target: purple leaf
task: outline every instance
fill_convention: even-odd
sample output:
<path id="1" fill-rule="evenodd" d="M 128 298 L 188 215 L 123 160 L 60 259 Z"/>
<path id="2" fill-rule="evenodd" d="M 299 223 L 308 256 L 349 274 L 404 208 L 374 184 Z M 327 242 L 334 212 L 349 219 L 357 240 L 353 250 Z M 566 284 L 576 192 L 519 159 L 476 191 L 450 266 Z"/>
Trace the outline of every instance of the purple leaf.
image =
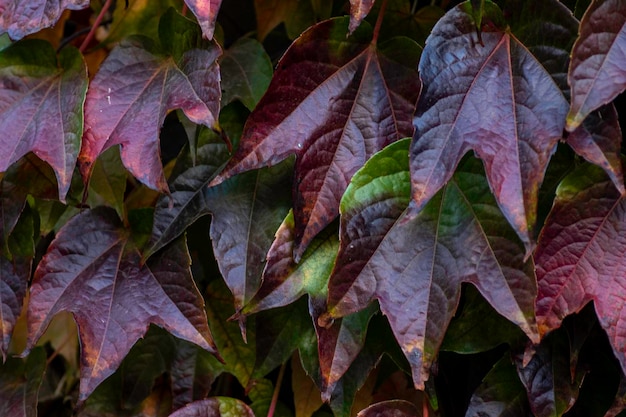
<path id="1" fill-rule="evenodd" d="M 65 9 L 74 10 L 80 10 L 85 8 L 90 5 L 90 0 L 0 0 L 0 35 L 7 32 L 12 39 L 17 40 L 36 32 L 44 28 L 54 26 Z"/>

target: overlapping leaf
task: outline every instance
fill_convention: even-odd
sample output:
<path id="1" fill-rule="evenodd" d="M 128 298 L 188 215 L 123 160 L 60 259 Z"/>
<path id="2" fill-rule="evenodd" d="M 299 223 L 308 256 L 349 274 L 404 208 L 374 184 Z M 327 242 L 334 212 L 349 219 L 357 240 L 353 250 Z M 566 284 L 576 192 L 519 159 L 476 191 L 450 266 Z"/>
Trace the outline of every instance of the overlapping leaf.
<path id="1" fill-rule="evenodd" d="M 619 0 L 594 0 L 584 15 L 580 25 L 580 33 L 571 53 L 572 59 L 568 75 L 568 81 L 572 89 L 571 107 L 567 119 L 567 130 L 572 131 L 578 127 L 589 113 L 605 104 L 611 101 L 626 88 L 626 4 Z"/>
<path id="2" fill-rule="evenodd" d="M 185 0 L 185 2 L 189 8 L 195 15 L 202 30 L 202 33 L 205 38 L 211 40 L 213 37 L 218 14 L 222 1 L 223 0 Z"/>
<path id="3" fill-rule="evenodd" d="M 624 320 L 622 306 L 624 302 L 624 293 L 614 290 L 625 285 L 623 279 L 626 266 L 623 255 L 626 246 L 624 212 L 626 208 L 625 200 L 621 198 L 608 179 L 596 167 L 584 166 L 565 179 L 559 186 L 554 206 L 541 233 L 536 253 L 538 292 L 536 304 L 537 321 L 542 335 L 558 327 L 566 316 L 579 311 L 590 301 L 594 301 L 596 311 L 602 326 L 607 333 L 614 351 L 624 370 L 626 370 L 626 353 L 624 349 Z"/>
<path id="4" fill-rule="evenodd" d="M 418 411 L 416 406 L 408 401 L 400 400 L 391 400 L 374 404 L 358 412 L 357 417 L 423 417 L 421 411 Z"/>
<path id="5" fill-rule="evenodd" d="M 372 45 L 372 35 L 369 26 L 363 24 L 347 39 L 347 17 L 323 22 L 308 30 L 290 47 L 281 60 L 268 90 L 247 121 L 239 148 L 223 173 L 213 181 L 213 185 L 241 172 L 275 164 L 291 154 L 296 154 L 296 188 L 294 192 L 295 243 L 294 256 L 297 262 L 313 237 L 336 217 L 340 198 L 354 172 L 374 153 L 386 145 L 412 132 L 411 119 L 415 100 L 419 91 L 419 82 L 414 70 L 386 57 L 384 51 Z M 403 41 L 405 65 L 415 65 L 417 46 Z"/>
<path id="6" fill-rule="evenodd" d="M 202 299 L 190 275 L 190 261 L 184 242 L 179 241 L 142 266 L 140 255 L 112 209 L 100 208 L 84 212 L 70 220 L 58 234 L 35 272 L 28 312 L 28 346 L 32 347 L 56 313 L 62 311 L 72 312 L 78 325 L 82 348 L 80 399 L 84 400 L 100 382 L 113 373 L 135 342 L 144 335 L 150 323 L 157 324 L 178 337 L 192 342 L 211 352 L 216 352 L 208 327 Z"/>
<path id="7" fill-rule="evenodd" d="M 7 32 L 12 39 L 16 40 L 45 28 L 53 26 L 60 17 L 63 11 L 67 9 L 72 10 L 79 10 L 89 6 L 90 0 L 37 0 L 29 1 L 28 4 L 20 0 L 0 0 L 0 35 Z"/>
<path id="8" fill-rule="evenodd" d="M 25 359 L 11 358 L 0 367 L 0 415 L 16 417 L 36 417 L 37 413 L 37 397 L 46 366 L 46 356 L 43 348 L 37 348 Z"/>
<path id="9" fill-rule="evenodd" d="M 350 15 L 349 32 L 352 33 L 358 27 L 368 14 L 374 4 L 374 0 L 350 0 Z"/>
<path id="10" fill-rule="evenodd" d="M 0 52 L 0 129 L 3 133 L 0 145 L 0 171 L 6 171 L 9 166 L 31 151 L 53 168 L 57 178 L 60 200 L 64 201 L 68 190 L 78 154 L 83 127 L 83 104 L 88 83 L 86 66 L 80 53 L 74 48 L 64 48 L 57 57 L 51 45 L 46 42 L 37 40 L 29 40 L 16 43 Z"/>
<path id="11" fill-rule="evenodd" d="M 255 417 L 253 411 L 243 402 L 234 398 L 222 397 L 214 397 L 191 403 L 170 415 L 170 417 Z"/>
<path id="12" fill-rule="evenodd" d="M 123 41 L 113 49 L 90 84 L 85 104 L 85 131 L 80 156 L 80 168 L 84 177 L 88 179 L 95 159 L 110 146 L 121 145 L 121 157 L 124 164 L 135 177 L 151 188 L 162 191 L 168 191 L 161 164 L 159 145 L 159 131 L 167 111 L 180 108 L 191 121 L 216 129 L 221 94 L 218 67 L 216 61 L 221 52 L 219 45 L 202 43 L 197 26 L 171 10 L 160 20 L 160 47 L 148 38 L 136 36 Z"/>
<path id="13" fill-rule="evenodd" d="M 484 7 L 482 39 L 478 40 L 469 2 L 454 8 L 437 23 L 428 39 L 419 66 L 424 88 L 418 103 L 415 120 L 416 131 L 411 149 L 411 174 L 414 212 L 421 208 L 452 176 L 455 168 L 463 155 L 472 149 L 483 161 L 490 186 L 505 216 L 516 230 L 529 253 L 533 246 L 531 232 L 535 223 L 538 190 L 550 157 L 562 134 L 568 103 L 547 71 L 516 37 L 505 29 L 501 13 L 493 3 L 487 2 Z"/>
<path id="14" fill-rule="evenodd" d="M 535 287 L 531 264 L 523 262 L 524 250 L 496 206 L 477 160 L 471 159 L 463 164 L 445 188 L 414 218 L 407 218 L 406 202 L 409 198 L 408 139 L 392 145 L 373 157 L 355 177 L 342 202 L 341 246 L 335 270 L 329 281 L 328 309 L 331 316 L 340 317 L 362 309 L 375 297 L 379 300 L 381 310 L 388 318 L 395 336 L 411 365 L 415 387 L 422 388 L 459 300 L 461 282 L 472 282 L 498 312 L 516 324 L 533 340 L 537 340 L 533 307 Z"/>

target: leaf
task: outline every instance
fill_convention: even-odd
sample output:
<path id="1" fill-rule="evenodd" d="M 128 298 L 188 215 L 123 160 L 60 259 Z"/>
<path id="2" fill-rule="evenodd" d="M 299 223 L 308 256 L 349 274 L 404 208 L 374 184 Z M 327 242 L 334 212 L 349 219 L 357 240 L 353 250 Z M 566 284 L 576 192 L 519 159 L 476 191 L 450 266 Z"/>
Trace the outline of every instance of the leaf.
<path id="1" fill-rule="evenodd" d="M 46 355 L 43 348 L 35 348 L 26 359 L 10 358 L 2 365 L 0 365 L 0 415 L 16 417 L 35 417 L 37 414 L 37 398 L 39 390 L 46 367 Z"/>
<path id="2" fill-rule="evenodd" d="M 298 262 L 313 237 L 337 216 L 339 200 L 352 175 L 373 154 L 387 144 L 412 133 L 411 119 L 419 87 L 419 81 L 414 70 L 404 65 L 413 65 L 418 53 L 418 47 L 414 44 L 405 51 L 403 64 L 390 60 L 372 44 L 371 28 L 364 24 L 347 39 L 347 18 L 324 21 L 310 29 L 295 41 L 282 58 L 268 90 L 248 119 L 239 148 L 223 172 L 210 185 L 215 185 L 238 173 L 277 163 L 291 154 L 296 154 L 294 203 L 295 235 L 294 260 Z"/>
<path id="3" fill-rule="evenodd" d="M 361 23 L 370 11 L 373 5 L 375 0 L 350 0 L 350 14 L 349 33 L 352 34 Z"/>
<path id="4" fill-rule="evenodd" d="M 517 374 L 516 369 L 507 354 L 497 362 L 485 377 L 480 385 L 473 394 L 470 401 L 465 417 L 473 417 L 488 416 L 492 417 L 509 416 L 525 416 L 530 415 L 530 410 L 525 390 Z"/>
<path id="5" fill-rule="evenodd" d="M 205 398 L 209 393 L 212 384 L 219 373 L 213 367 L 212 357 L 206 351 L 199 348 L 197 346 L 177 339 L 171 369 L 169 370 L 172 383 L 173 409 L 176 410 L 191 402 Z"/>
<path id="6" fill-rule="evenodd" d="M 572 59 L 568 75 L 568 81 L 572 89 L 571 107 L 567 116 L 566 129 L 571 132 L 578 127 L 589 113 L 605 104 L 611 101 L 626 88 L 626 71 L 624 70 L 626 37 L 626 5 L 618 0 L 596 1 L 592 2 L 582 18 L 579 36 L 574 45 L 571 55 Z"/>
<path id="7" fill-rule="evenodd" d="M 79 165 L 84 178 L 89 178 L 96 158 L 110 146 L 121 145 L 121 159 L 131 174 L 152 189 L 166 192 L 168 188 L 164 177 L 159 148 L 159 131 L 168 110 L 181 108 L 187 117 L 195 123 L 217 129 L 217 118 L 220 98 L 219 71 L 216 61 L 221 52 L 220 47 L 215 43 L 203 45 L 204 49 L 183 50 L 191 44 L 195 46 L 199 33 L 196 25 L 171 10 L 161 21 L 159 29 L 162 47 L 157 46 L 148 38 L 137 36 L 126 39 L 113 49 L 90 84 L 85 104 L 85 130 Z M 172 37 L 170 31 L 174 27 L 180 35 Z"/>
<path id="8" fill-rule="evenodd" d="M 446 13 L 443 9 L 437 6 L 430 5 L 422 7 L 417 10 L 413 10 L 412 4 L 404 0 L 387 0 L 387 5 L 384 11 L 385 14 L 380 27 L 380 39 L 386 39 L 398 36 L 408 37 L 414 40 L 422 47 L 436 22 Z M 369 22 L 374 22 L 374 18 L 380 11 L 382 2 L 379 2 L 374 5 L 372 13 L 369 16 L 373 18 Z"/>
<path id="9" fill-rule="evenodd" d="M 126 5 L 122 3 L 117 3 L 113 13 L 112 20 L 107 37 L 105 38 L 103 42 L 110 44 L 120 41 L 128 36 L 140 34 L 154 39 L 158 38 L 159 18 L 171 7 L 175 7 L 179 4 L 174 0 L 133 0 Z"/>
<path id="10" fill-rule="evenodd" d="M 292 358 L 291 363 L 292 374 L 291 378 L 292 384 L 292 390 L 294 394 L 295 412 L 295 417 L 311 417 L 323 404 L 320 392 L 311 378 L 307 375 L 302 366 L 300 360 L 299 355 L 295 354 Z"/>
<path id="11" fill-rule="evenodd" d="M 241 101 L 249 110 L 253 110 L 268 87 L 271 79 L 273 70 L 271 60 L 260 43 L 252 39 L 246 38 L 241 38 L 228 48 L 220 60 L 223 93 L 222 100 L 222 107 L 237 99 Z"/>
<path id="12" fill-rule="evenodd" d="M 462 156 L 471 149 L 483 160 L 490 186 L 506 218 L 513 225 L 529 253 L 533 246 L 531 232 L 534 227 L 537 208 L 537 191 L 542 180 L 551 154 L 562 134 L 567 102 L 547 71 L 512 33 L 497 28 L 502 27 L 502 14 L 492 3 L 486 3 L 482 22 L 492 28 L 481 33 L 483 47 L 477 41 L 469 4 L 465 3 L 451 10 L 437 24 L 429 37 L 420 61 L 420 73 L 424 88 L 417 106 L 415 121 L 416 133 L 411 147 L 412 213 L 418 212 L 451 177 Z"/>
<path id="13" fill-rule="evenodd" d="M 194 402 L 186 406 L 171 414 L 170 417 L 255 417 L 251 409 L 243 402 L 234 398 L 222 397 L 214 397 Z"/>
<path id="14" fill-rule="evenodd" d="M 190 259 L 183 241 L 179 241 L 144 265 L 140 265 L 141 255 L 133 246 L 127 231 L 122 228 L 116 214 L 110 209 L 101 208 L 81 213 L 68 222 L 58 233 L 35 272 L 28 311 L 28 349 L 33 347 L 54 315 L 60 311 L 71 311 L 78 325 L 81 344 L 81 375 L 79 401 L 84 401 L 96 386 L 115 371 L 134 343 L 145 334 L 150 323 L 157 324 L 178 337 L 192 342 L 213 353 L 217 353 L 206 320 L 202 299 L 195 286 L 190 274 Z"/>
<path id="15" fill-rule="evenodd" d="M 326 0 L 254 0 L 254 6 L 256 18 L 256 25 L 257 37 L 259 41 L 263 42 L 271 31 L 282 23 L 284 23 L 288 38 L 293 40 L 299 36 L 304 30 L 322 20 L 328 19 L 331 15 L 332 1 Z"/>
<path id="16" fill-rule="evenodd" d="M 120 218 L 125 218 L 124 194 L 125 194 L 127 182 L 127 173 L 122 164 L 118 149 L 111 148 L 101 154 L 99 158 L 95 162 L 89 184 L 89 191 L 87 197 L 87 204 L 92 208 L 105 205 L 115 209 Z"/>
<path id="17" fill-rule="evenodd" d="M 475 285 L 496 311 L 517 325 L 533 340 L 537 340 L 533 307 L 535 287 L 531 263 L 523 263 L 523 251 L 518 240 L 497 208 L 478 162 L 471 158 L 460 166 L 451 181 L 415 218 L 407 220 L 406 202 L 408 198 L 408 140 L 395 143 L 373 157 L 354 178 L 342 201 L 341 247 L 333 274 L 329 281 L 328 311 L 332 317 L 340 317 L 365 308 L 373 298 L 379 300 L 381 311 L 388 317 L 392 330 L 411 366 L 415 388 L 422 389 L 447 327 L 458 304 L 461 282 L 469 282 Z"/>
<path id="18" fill-rule="evenodd" d="M 31 151 L 53 168 L 58 182 L 59 199 L 64 202 L 69 188 L 79 149 L 83 126 L 83 105 L 88 82 L 86 66 L 80 52 L 72 47 L 64 48 L 57 57 L 50 44 L 44 41 L 34 40 L 27 40 L 13 44 L 0 52 L 0 77 L 3 81 L 0 85 L 0 130 L 4 133 L 0 156 L 0 171 L 6 171 L 9 166 Z"/>
<path id="19" fill-rule="evenodd" d="M 407 401 L 401 400 L 392 400 L 378 403 L 371 405 L 365 409 L 358 412 L 357 417 L 422 417 L 422 413 L 418 411 L 415 405 Z"/>
<path id="20" fill-rule="evenodd" d="M 610 342 L 623 370 L 626 370 L 626 355 L 624 350 L 621 306 L 624 301 L 622 292 L 613 290 L 622 285 L 622 275 L 619 271 L 625 268 L 623 257 L 624 242 L 621 235 L 626 224 L 623 220 L 625 203 L 606 176 L 596 167 L 585 165 L 563 180 L 558 189 L 553 208 L 542 230 L 535 256 L 538 290 L 536 305 L 537 321 L 541 335 L 559 327 L 564 317 L 581 310 L 589 301 L 593 301 L 601 325 L 608 335 Z"/>
<path id="21" fill-rule="evenodd" d="M 85 8 L 91 3 L 87 0 L 41 0 L 29 1 L 27 7 L 21 0 L 0 0 L 0 35 L 7 32 L 12 39 L 17 40 L 45 28 L 54 26 L 57 21 L 65 9 L 74 10 L 80 10 Z"/>
<path id="22" fill-rule="evenodd" d="M 185 0 L 186 4 L 193 13 L 196 16 L 202 30 L 203 37 L 209 40 L 213 39 L 213 35 L 215 30 L 215 25 L 222 0 Z"/>

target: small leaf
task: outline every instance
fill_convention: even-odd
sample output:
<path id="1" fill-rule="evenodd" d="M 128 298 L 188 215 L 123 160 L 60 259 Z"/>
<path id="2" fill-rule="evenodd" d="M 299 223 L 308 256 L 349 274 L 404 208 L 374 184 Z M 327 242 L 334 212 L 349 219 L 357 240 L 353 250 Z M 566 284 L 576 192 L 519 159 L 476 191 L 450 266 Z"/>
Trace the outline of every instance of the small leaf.
<path id="1" fill-rule="evenodd" d="M 46 367 L 46 356 L 44 348 L 36 348 L 30 353 L 26 359 L 9 358 L 3 365 L 0 365 L 0 415 L 15 417 L 37 417 L 37 398 L 39 390 Z"/>
<path id="2" fill-rule="evenodd" d="M 311 378 L 307 375 L 302 366 L 298 355 L 297 354 L 292 357 L 291 364 L 292 374 L 291 378 L 292 382 L 292 390 L 294 394 L 295 412 L 295 417 L 311 417 L 323 404 L 320 392 Z"/>
<path id="3" fill-rule="evenodd" d="M 117 4 L 113 12 L 112 20 L 107 37 L 103 40 L 106 44 L 110 44 L 118 42 L 131 35 L 143 35 L 154 39 L 158 38 L 159 21 L 162 15 L 171 7 L 175 7 L 180 4 L 175 0 L 134 0 L 127 5 Z"/>
<path id="4" fill-rule="evenodd" d="M 255 417 L 251 409 L 243 402 L 234 398 L 222 397 L 214 397 L 199 401 L 193 402 L 171 414 L 170 417 Z"/>
<path id="5" fill-rule="evenodd" d="M 140 254 L 132 245 L 127 232 L 122 228 L 116 214 L 109 209 L 100 208 L 89 211 L 85 211 L 71 219 L 58 233 L 35 272 L 28 311 L 28 349 L 32 347 L 42 334 L 53 316 L 60 311 L 72 311 L 78 325 L 81 344 L 81 375 L 79 400 L 83 401 L 102 381 L 116 370 L 135 342 L 144 335 L 150 323 L 157 324 L 178 337 L 193 342 L 211 352 L 216 351 L 206 320 L 202 299 L 190 276 L 190 260 L 184 242 L 179 241 L 144 265 L 140 264 Z"/>
<path id="6" fill-rule="evenodd" d="M 13 44 L 0 52 L 0 129 L 3 133 L 3 141 L 0 150 L 0 171 L 6 171 L 9 166 L 31 151 L 51 166 L 56 174 L 60 200 L 64 201 L 69 188 L 78 153 L 83 127 L 83 105 L 88 82 L 86 65 L 79 51 L 73 47 L 64 48 L 57 57 L 50 44 L 39 40 L 27 40 Z"/>
<path id="7" fill-rule="evenodd" d="M 626 4 L 619 0 L 594 0 L 585 13 L 580 24 L 580 33 L 571 53 L 572 58 L 568 75 L 568 81 L 572 89 L 571 107 L 567 117 L 567 130 L 572 131 L 580 125 L 588 114 L 611 101 L 626 88 L 626 53 Z"/>
<path id="8" fill-rule="evenodd" d="M 17 40 L 45 28 L 54 26 L 57 21 L 65 9 L 74 10 L 80 10 L 85 8 L 90 4 L 89 0 L 39 0 L 29 1 L 27 6 L 20 0 L 0 0 L 0 35 L 7 32 L 13 40 Z"/>
<path id="9" fill-rule="evenodd" d="M 215 30 L 215 26 L 218 14 L 222 1 L 223 0 L 185 0 L 185 2 L 189 8 L 194 14 L 196 16 L 202 30 L 203 37 L 209 40 L 213 39 L 213 35 Z"/>
<path id="10" fill-rule="evenodd" d="M 214 369 L 213 364 L 212 356 L 205 351 L 197 346 L 181 340 L 176 340 L 175 343 L 174 357 L 169 371 L 172 382 L 173 409 L 176 410 L 191 402 L 202 399 L 207 397 L 211 388 L 212 383 L 218 375 L 218 371 Z"/>
<path id="11" fill-rule="evenodd" d="M 375 0 L 350 0 L 350 14 L 349 33 L 352 34 L 365 18 L 370 11 L 373 5 Z"/>
<path id="12" fill-rule="evenodd" d="M 358 412 L 357 417 L 422 417 L 422 413 L 417 408 L 414 404 L 403 400 L 391 400 L 388 401 L 377 403 L 370 406 L 365 409 Z"/>
<path id="13" fill-rule="evenodd" d="M 124 194 L 125 194 L 127 182 L 127 172 L 124 168 L 121 161 L 119 151 L 113 147 L 102 153 L 95 163 L 89 183 L 89 191 L 87 197 L 87 204 L 92 208 L 105 205 L 115 209 L 120 218 L 125 218 Z"/>

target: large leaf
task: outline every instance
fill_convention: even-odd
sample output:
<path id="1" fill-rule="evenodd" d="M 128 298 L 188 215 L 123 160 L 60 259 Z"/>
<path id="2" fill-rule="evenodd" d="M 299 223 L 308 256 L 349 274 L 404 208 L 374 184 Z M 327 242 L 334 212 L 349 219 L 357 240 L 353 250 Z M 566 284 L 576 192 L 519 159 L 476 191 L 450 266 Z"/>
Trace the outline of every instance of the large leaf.
<path id="1" fill-rule="evenodd" d="M 51 45 L 46 42 L 37 40 L 29 40 L 16 43 L 0 52 L 0 77 L 3 81 L 0 85 L 0 129 L 3 133 L 0 149 L 0 171 L 6 171 L 10 165 L 31 151 L 53 168 L 57 178 L 59 193 L 59 199 L 63 202 L 69 189 L 72 175 L 78 154 L 83 127 L 83 105 L 88 82 L 86 66 L 79 51 L 73 47 L 64 48 L 57 57 Z"/>
<path id="2" fill-rule="evenodd" d="M 194 14 L 196 16 L 202 30 L 203 36 L 209 40 L 213 39 L 217 17 L 221 4 L 222 0 L 185 0 L 185 2 L 189 8 Z"/>
<path id="3" fill-rule="evenodd" d="M 584 14 L 580 26 L 580 33 L 571 54 L 572 58 L 568 78 L 572 91 L 571 107 L 567 119 L 567 130 L 572 131 L 578 127 L 589 113 L 612 100 L 626 88 L 626 4 L 619 0 L 595 0 Z"/>
<path id="4" fill-rule="evenodd" d="M 477 160 L 471 158 L 461 165 L 448 185 L 414 218 L 407 218 L 406 202 L 409 198 L 408 171 L 408 139 L 392 145 L 373 157 L 355 177 L 342 202 L 341 247 L 335 270 L 329 282 L 328 308 L 331 317 L 340 317 L 365 308 L 374 297 L 379 300 L 381 310 L 388 318 L 395 336 L 411 365 L 415 387 L 423 388 L 431 364 L 436 356 L 447 326 L 458 305 L 461 282 L 471 282 L 500 314 L 519 326 L 533 340 L 537 340 L 533 307 L 535 288 L 532 264 L 523 262 L 524 252 L 517 238 L 498 209 Z"/>
<path id="5" fill-rule="evenodd" d="M 0 35 L 7 32 L 12 39 L 20 39 L 29 34 L 37 32 L 42 29 L 53 26 L 57 21 L 65 9 L 74 10 L 79 10 L 89 6 L 90 0 L 39 0 L 29 1 L 27 5 L 23 0 L 0 0 Z"/>
<path id="6" fill-rule="evenodd" d="M 44 348 L 35 348 L 26 359 L 11 358 L 0 367 L 0 415 L 15 417 L 36 417 L 37 413 L 37 398 L 44 372 L 46 368 L 46 357 Z"/>
<path id="7" fill-rule="evenodd" d="M 479 42 L 469 2 L 457 6 L 438 22 L 427 41 L 419 68 L 424 87 L 417 106 L 415 121 L 416 130 L 411 150 L 411 168 L 413 203 L 413 212 L 419 210 L 452 177 L 455 168 L 464 154 L 472 150 L 483 160 L 490 186 L 505 216 L 514 227 L 529 253 L 533 246 L 531 233 L 534 227 L 537 207 L 537 191 L 542 180 L 549 158 L 562 134 L 567 106 L 567 102 L 548 72 L 515 36 L 505 30 L 501 12 L 492 3 L 487 2 L 482 16 L 484 28 Z"/>
<path id="8" fill-rule="evenodd" d="M 199 28 L 192 22 L 170 10 L 161 20 L 160 33 L 161 47 L 148 38 L 137 36 L 126 39 L 113 49 L 90 84 L 85 104 L 85 131 L 80 156 L 80 168 L 84 177 L 88 178 L 91 173 L 95 159 L 104 151 L 113 145 L 121 145 L 121 159 L 130 172 L 143 183 L 156 190 L 168 191 L 160 158 L 159 141 L 159 131 L 168 110 L 180 108 L 192 122 L 216 128 L 221 94 L 218 67 L 216 61 L 222 50 L 216 43 L 207 44 L 199 41 Z M 203 49 L 193 48 L 201 45 Z"/>
<path id="9" fill-rule="evenodd" d="M 212 352 L 216 351 L 207 323 L 202 300 L 190 275 L 190 259 L 183 241 L 177 242 L 144 265 L 140 264 L 141 256 L 134 246 L 128 233 L 121 225 L 114 211 L 104 208 L 84 212 L 70 220 L 59 232 L 35 272 L 28 312 L 28 347 L 32 346 L 42 334 L 53 316 L 60 311 L 72 311 L 78 325 L 82 349 L 81 362 L 80 400 L 84 400 L 100 382 L 115 371 L 134 343 L 145 334 L 150 323 L 157 324 L 180 338 L 190 341 Z"/>
<path id="10" fill-rule="evenodd" d="M 223 173 L 213 181 L 215 185 L 234 175 L 249 170 L 275 164 L 291 154 L 296 154 L 296 188 L 294 192 L 295 241 L 294 258 L 298 261 L 313 237 L 337 216 L 339 200 L 354 172 L 372 155 L 387 144 L 412 133 L 411 118 L 419 88 L 419 81 L 413 68 L 420 48 L 406 39 L 387 46 L 394 53 L 400 44 L 404 49 L 404 62 L 408 67 L 386 57 L 383 51 L 373 45 L 371 30 L 368 25 L 363 24 L 347 39 L 347 17 L 322 22 L 310 29 L 295 41 L 282 58 L 268 90 L 247 121 L 239 148 Z"/>
<path id="11" fill-rule="evenodd" d="M 624 239 L 626 223 L 624 219 L 626 204 L 603 173 L 595 167 L 583 166 L 565 179 L 558 188 L 556 200 L 540 236 L 536 254 L 538 289 L 536 305 L 537 321 L 542 335 L 558 327 L 566 316 L 579 311 L 589 302 L 593 300 L 600 323 L 607 333 L 615 354 L 620 362 L 622 369 L 626 370 L 626 352 L 624 348 L 624 314 L 621 308 L 624 302 L 624 293 L 614 290 L 624 285 L 623 271 L 626 267 L 623 254 L 626 243 Z"/>

